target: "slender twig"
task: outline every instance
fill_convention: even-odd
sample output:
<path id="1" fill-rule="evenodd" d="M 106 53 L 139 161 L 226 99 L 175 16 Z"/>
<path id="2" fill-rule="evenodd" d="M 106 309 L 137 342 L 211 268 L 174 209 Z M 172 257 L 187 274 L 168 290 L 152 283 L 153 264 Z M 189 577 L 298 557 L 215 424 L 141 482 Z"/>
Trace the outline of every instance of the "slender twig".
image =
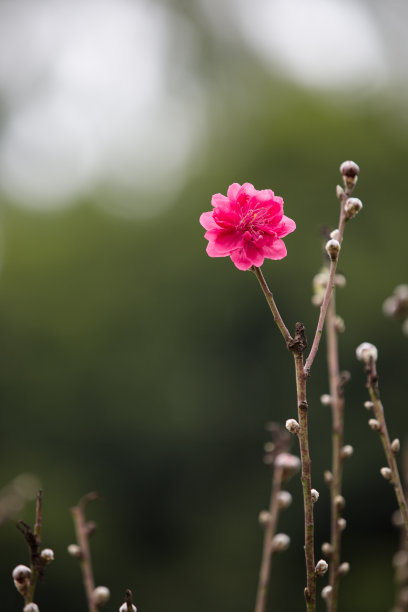
<path id="1" fill-rule="evenodd" d="M 390 472 L 389 477 L 390 482 L 394 487 L 395 492 L 402 518 L 406 537 L 408 537 L 408 511 L 407 504 L 404 493 L 394 452 L 392 448 L 384 414 L 384 411 L 380 396 L 378 384 L 378 377 L 375 360 L 371 357 L 366 365 L 367 382 L 367 386 L 372 403 L 374 415 L 379 424 L 378 432 L 383 446 Z"/>
<path id="2" fill-rule="evenodd" d="M 43 574 L 46 561 L 41 557 L 40 550 L 41 539 L 42 519 L 42 490 L 40 490 L 37 495 L 36 508 L 36 518 L 33 531 L 28 524 L 23 521 L 18 521 L 17 526 L 25 538 L 30 550 L 30 567 L 31 573 L 29 586 L 24 596 L 25 604 L 33 603 L 34 595 L 38 580 Z"/>
<path id="3" fill-rule="evenodd" d="M 275 533 L 279 512 L 279 492 L 281 491 L 283 476 L 283 467 L 274 467 L 272 483 L 272 488 L 269 507 L 269 517 L 264 532 L 263 550 L 262 557 L 255 608 L 255 612 L 264 612 L 266 604 L 269 583 L 271 562 L 273 553 L 272 544 L 272 540 Z"/>
<path id="4" fill-rule="evenodd" d="M 253 266 L 252 269 L 256 276 L 272 313 L 275 321 L 287 345 L 292 339 L 292 338 L 281 316 L 274 300 L 273 295 L 268 286 L 266 282 L 262 272 L 260 268 Z"/>
<path id="5" fill-rule="evenodd" d="M 304 326 L 300 323 L 296 323 L 296 335 L 292 338 L 286 327 L 271 294 L 260 268 L 252 268 L 255 273 L 272 312 L 275 320 L 288 348 L 293 353 L 295 366 L 298 414 L 300 429 L 298 434 L 301 460 L 301 478 L 303 494 L 305 523 L 304 527 L 305 537 L 306 587 L 304 591 L 307 612 L 314 612 L 316 607 L 316 578 L 314 558 L 314 527 L 313 506 L 311 490 L 311 462 L 309 450 L 307 413 L 308 407 L 306 396 L 306 387 L 307 377 L 305 373 L 303 358 L 303 353 L 307 346 Z"/>
<path id="6" fill-rule="evenodd" d="M 298 416 L 300 428 L 298 435 L 299 440 L 302 471 L 301 476 L 302 487 L 303 491 L 305 531 L 305 553 L 307 586 L 304 591 L 307 612 L 313 612 L 316 608 L 316 579 L 314 553 L 314 527 L 313 504 L 311 490 L 311 462 L 309 450 L 308 431 L 308 405 L 306 395 L 306 376 L 304 372 L 303 353 L 299 351 L 294 352 L 297 394 Z M 303 328 L 299 333 L 304 333 Z"/>
<path id="7" fill-rule="evenodd" d="M 339 368 L 338 345 L 338 337 L 336 326 L 335 292 L 333 292 L 327 314 L 326 324 L 327 354 L 332 415 L 332 480 L 330 484 L 331 506 L 331 546 L 329 570 L 329 583 L 332 588 L 330 595 L 327 599 L 327 612 L 336 612 L 338 604 L 338 595 L 340 575 L 339 570 L 341 550 L 341 527 L 339 520 L 342 508 L 340 503 L 342 491 L 343 458 L 342 454 L 344 430 L 344 399 L 341 376 Z"/>
<path id="8" fill-rule="evenodd" d="M 94 601 L 94 594 L 95 586 L 92 567 L 89 540 L 90 530 L 89 525 L 86 521 L 85 512 L 85 508 L 88 502 L 99 499 L 99 494 L 92 492 L 83 497 L 75 507 L 71 508 L 71 512 L 73 517 L 77 540 L 81 554 L 79 558 L 83 577 L 83 582 L 86 594 L 88 604 L 89 612 L 98 612 L 98 608 Z"/>
<path id="9" fill-rule="evenodd" d="M 133 602 L 133 598 L 132 591 L 129 589 L 127 589 L 125 593 L 125 602 L 127 609 L 128 612 L 133 612 L 133 607 L 134 609 Z"/>

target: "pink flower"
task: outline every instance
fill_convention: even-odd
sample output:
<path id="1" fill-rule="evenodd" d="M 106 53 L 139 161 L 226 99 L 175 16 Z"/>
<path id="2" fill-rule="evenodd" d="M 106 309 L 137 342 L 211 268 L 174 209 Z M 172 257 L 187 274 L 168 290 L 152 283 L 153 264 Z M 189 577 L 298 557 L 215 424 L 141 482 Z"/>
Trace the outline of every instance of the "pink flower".
<path id="1" fill-rule="evenodd" d="M 209 241 L 207 247 L 207 254 L 211 257 L 222 257 L 229 256 L 237 268 L 241 270 L 247 270 L 252 266 L 260 267 L 264 263 L 264 258 L 276 260 L 284 258 L 287 253 L 286 246 L 281 238 L 294 231 L 296 227 L 295 221 L 283 215 L 283 199 L 277 196 L 269 189 L 257 191 L 250 183 L 239 184 L 235 183 L 228 188 L 227 197 L 220 194 L 213 195 L 212 200 L 213 211 L 202 213 L 200 220 L 201 225 L 206 229 L 205 238 Z"/>

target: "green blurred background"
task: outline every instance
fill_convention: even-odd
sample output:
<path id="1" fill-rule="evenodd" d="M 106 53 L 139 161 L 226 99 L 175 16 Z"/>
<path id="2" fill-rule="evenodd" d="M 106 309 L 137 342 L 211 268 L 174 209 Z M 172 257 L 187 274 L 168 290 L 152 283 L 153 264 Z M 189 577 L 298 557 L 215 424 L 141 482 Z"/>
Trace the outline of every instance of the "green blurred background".
<path id="1" fill-rule="evenodd" d="M 271 188 L 285 199 L 285 213 L 296 220 L 298 230 L 287 238 L 288 256 L 281 262 L 266 262 L 263 269 L 289 327 L 302 320 L 311 339 L 319 312 L 311 303 L 311 279 L 322 265 L 321 228 L 336 228 L 338 209 L 335 193 L 340 162 L 353 158 L 362 168 L 356 193 L 365 209 L 347 228 L 340 266 L 348 286 L 338 293 L 338 308 L 347 325 L 341 340 L 341 367 L 352 372 L 346 395 L 346 441 L 356 452 L 345 468 L 346 528 L 342 559 L 351 563 L 351 573 L 342 581 L 341 610 L 349 612 L 383 612 L 393 606 L 393 557 L 399 538 L 389 519 L 396 506 L 392 489 L 378 474 L 384 460 L 378 437 L 367 426 L 363 372 L 355 357 L 355 347 L 364 340 L 378 345 L 380 380 L 391 436 L 403 439 L 408 427 L 406 408 L 407 341 L 398 322 L 383 318 L 381 306 L 396 285 L 406 281 L 406 169 L 408 164 L 407 79 L 407 10 L 404 2 L 325 2 L 201 1 L 145 2 L 0 2 L 0 163 L 1 203 L 0 348 L 0 484 L 6 488 L 20 474 L 35 474 L 44 490 L 43 541 L 57 556 L 37 591 L 40 610 L 86 610 L 78 563 L 65 552 L 74 537 L 69 509 L 88 491 L 98 490 L 104 499 L 89 506 L 88 516 L 99 524 L 92 546 L 96 582 L 110 587 L 113 597 L 105 609 L 118 610 L 125 588 L 131 588 L 139 611 L 247 612 L 253 606 L 263 537 L 256 517 L 269 501 L 270 473 L 262 462 L 266 421 L 283 422 L 296 414 L 293 366 L 253 275 L 236 270 L 229 259 L 208 259 L 199 218 L 215 192 L 226 193 L 229 183 L 250 181 L 258 188 Z M 271 609 L 283 612 L 303 609 L 303 529 L 299 478 L 288 483 L 295 503 L 282 514 L 279 529 L 291 535 L 291 549 L 273 560 Z M 313 484 L 322 494 L 316 508 L 316 550 L 329 536 L 328 497 L 322 474 L 330 465 L 330 413 L 318 400 L 328 389 L 323 346 L 315 363 L 309 391 Z M 35 503 L 31 500 L 0 525 L 0 610 L 19 611 L 23 604 L 10 579 L 14 565 L 28 561 L 25 542 L 14 526 L 17 517 L 33 523 Z M 0 501 L 6 499 L 10 488 L 0 491 Z"/>

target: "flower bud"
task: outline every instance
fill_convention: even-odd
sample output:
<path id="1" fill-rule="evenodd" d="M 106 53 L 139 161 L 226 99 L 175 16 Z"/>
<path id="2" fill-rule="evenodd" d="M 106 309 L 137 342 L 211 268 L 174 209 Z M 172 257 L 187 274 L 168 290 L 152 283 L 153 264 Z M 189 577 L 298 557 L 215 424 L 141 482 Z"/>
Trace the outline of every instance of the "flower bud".
<path id="1" fill-rule="evenodd" d="M 408 551 L 404 550 L 399 550 L 398 552 L 394 554 L 392 562 L 393 562 L 393 566 L 396 568 L 403 567 L 408 565 Z"/>
<path id="2" fill-rule="evenodd" d="M 346 278 L 343 274 L 339 274 L 337 273 L 334 278 L 335 284 L 336 286 L 340 288 L 344 288 L 346 285 Z"/>
<path id="3" fill-rule="evenodd" d="M 324 471 L 324 479 L 327 485 L 331 485 L 331 484 L 333 480 L 333 475 L 329 470 L 325 470 L 327 471 Z"/>
<path id="4" fill-rule="evenodd" d="M 371 429 L 375 431 L 380 431 L 381 427 L 381 426 L 380 422 L 376 419 L 372 418 L 373 419 L 369 419 L 368 423 Z"/>
<path id="5" fill-rule="evenodd" d="M 273 538 L 271 544 L 272 551 L 276 552 L 280 552 L 284 551 L 288 549 L 290 544 L 290 538 L 287 534 L 281 533 L 277 533 Z"/>
<path id="6" fill-rule="evenodd" d="M 272 517 L 271 516 L 270 512 L 269 512 L 265 510 L 261 511 L 258 517 L 259 524 L 264 527 L 266 527 L 269 523 Z"/>
<path id="7" fill-rule="evenodd" d="M 381 475 L 387 480 L 391 480 L 392 478 L 392 472 L 390 468 L 388 467 L 382 467 L 380 470 Z"/>
<path id="8" fill-rule="evenodd" d="M 328 568 L 328 564 L 325 560 L 321 559 L 322 560 L 319 560 L 315 567 L 315 570 L 316 576 L 322 576 L 327 572 Z"/>
<path id="9" fill-rule="evenodd" d="M 31 570 L 30 568 L 24 565 L 18 565 L 13 569 L 12 575 L 16 589 L 24 598 L 27 593 L 29 586 L 30 586 Z"/>
<path id="10" fill-rule="evenodd" d="M 328 600 L 332 593 L 332 586 L 328 585 L 324 587 L 321 592 L 321 595 L 324 600 Z"/>
<path id="11" fill-rule="evenodd" d="M 373 409 L 374 405 L 375 404 L 371 401 L 367 401 L 365 402 L 364 403 L 364 407 L 368 410 L 369 410 Z"/>
<path id="12" fill-rule="evenodd" d="M 26 604 L 23 609 L 23 612 L 39 612 L 39 608 L 38 605 L 32 602 L 27 604 Z"/>
<path id="13" fill-rule="evenodd" d="M 23 582 L 31 577 L 31 570 L 30 568 L 22 564 L 15 567 L 12 573 L 13 580 L 17 582 Z"/>
<path id="14" fill-rule="evenodd" d="M 383 303 L 382 307 L 383 313 L 387 316 L 393 317 L 397 314 L 399 305 L 397 298 L 395 296 L 391 296 L 386 299 Z"/>
<path id="15" fill-rule="evenodd" d="M 349 445 L 346 445 L 342 447 L 341 452 L 341 457 L 344 459 L 348 458 L 352 456 L 354 452 L 354 450 L 353 446 Z"/>
<path id="16" fill-rule="evenodd" d="M 311 491 L 311 497 L 312 503 L 316 503 L 318 501 L 319 497 L 319 493 L 316 489 L 312 488 Z"/>
<path id="17" fill-rule="evenodd" d="M 337 524 L 340 530 L 343 531 L 344 531 L 347 525 L 347 520 L 342 517 L 337 520 Z"/>
<path id="18" fill-rule="evenodd" d="M 339 200 L 340 200 L 344 197 L 345 197 L 344 189 L 339 185 L 337 185 L 336 188 L 336 195 Z"/>
<path id="19" fill-rule="evenodd" d="M 356 351 L 356 355 L 358 360 L 368 364 L 372 361 L 376 362 L 378 357 L 378 352 L 376 347 L 372 344 L 367 342 L 363 342 L 357 347 Z"/>
<path id="20" fill-rule="evenodd" d="M 402 327 L 402 331 L 405 336 L 408 336 L 408 318 L 404 320 Z"/>
<path id="21" fill-rule="evenodd" d="M 341 495 L 336 495 L 334 499 L 334 503 L 336 507 L 338 510 L 342 510 L 345 506 L 345 500 L 343 496 Z"/>
<path id="22" fill-rule="evenodd" d="M 298 422 L 294 419 L 293 418 L 286 420 L 285 426 L 288 431 L 293 434 L 298 434 L 300 430 L 300 426 Z"/>
<path id="23" fill-rule="evenodd" d="M 322 553 L 329 557 L 333 554 L 333 546 L 328 542 L 324 542 L 321 547 Z"/>
<path id="24" fill-rule="evenodd" d="M 125 603 L 121 605 L 119 609 L 119 612 L 128 612 L 128 607 L 126 603 Z M 132 608 L 132 612 L 137 612 L 137 609 L 135 605 L 133 603 L 131 607 Z"/>
<path id="25" fill-rule="evenodd" d="M 332 261 L 336 261 L 338 257 L 338 255 L 340 251 L 340 244 L 337 240 L 331 239 L 326 243 L 325 248 L 327 253 Z"/>
<path id="26" fill-rule="evenodd" d="M 292 496 L 289 492 L 285 490 L 280 490 L 277 497 L 278 501 L 278 505 L 280 509 L 284 509 L 290 506 L 292 502 Z"/>
<path id="27" fill-rule="evenodd" d="M 391 517 L 391 521 L 394 526 L 397 527 L 401 527 L 404 525 L 404 521 L 400 510 L 399 509 L 395 511 L 394 511 Z"/>
<path id="28" fill-rule="evenodd" d="M 332 404 L 332 397 L 328 394 L 324 394 L 320 397 L 320 401 L 322 405 L 329 406 Z"/>
<path id="29" fill-rule="evenodd" d="M 348 198 L 344 206 L 345 217 L 347 221 L 348 220 L 349 220 L 356 216 L 361 209 L 362 209 L 363 205 L 360 199 L 356 198 Z"/>
<path id="30" fill-rule="evenodd" d="M 350 160 L 346 160 L 348 161 L 343 162 L 340 167 L 340 171 L 343 176 L 343 180 L 346 188 L 350 191 L 353 189 L 357 182 L 360 169 L 358 165 L 354 162 Z"/>
<path id="31" fill-rule="evenodd" d="M 339 241 L 340 235 L 339 229 L 334 229 L 330 234 L 330 238 L 334 239 L 335 240 Z"/>
<path id="32" fill-rule="evenodd" d="M 82 552 L 80 546 L 79 546 L 76 544 L 70 544 L 67 549 L 69 554 L 74 557 L 79 558 L 79 559 L 82 558 Z"/>
<path id="33" fill-rule="evenodd" d="M 299 457 L 296 456 L 289 453 L 279 453 L 276 457 L 274 462 L 275 468 L 283 468 L 282 480 L 284 481 L 288 479 L 292 476 L 299 471 L 301 463 Z"/>
<path id="34" fill-rule="evenodd" d="M 40 554 L 41 558 L 47 563 L 49 563 L 54 560 L 54 552 L 53 550 L 49 548 L 46 548 L 42 550 Z"/>
<path id="35" fill-rule="evenodd" d="M 103 586 L 99 586 L 94 589 L 92 596 L 93 598 L 93 602 L 94 602 L 96 606 L 100 606 L 104 604 L 109 600 L 110 596 L 110 591 L 107 587 Z"/>
<path id="36" fill-rule="evenodd" d="M 394 454 L 396 454 L 399 452 L 400 448 L 400 442 L 398 438 L 396 438 L 392 441 L 391 445 L 391 449 Z"/>
<path id="37" fill-rule="evenodd" d="M 349 572 L 350 568 L 350 564 L 348 562 L 344 562 L 340 564 L 338 568 L 338 574 L 343 576 L 347 574 Z"/>
<path id="38" fill-rule="evenodd" d="M 336 315 L 334 323 L 337 333 L 344 333 L 346 328 L 345 327 L 345 323 L 343 319 L 343 318 L 338 315 Z"/>

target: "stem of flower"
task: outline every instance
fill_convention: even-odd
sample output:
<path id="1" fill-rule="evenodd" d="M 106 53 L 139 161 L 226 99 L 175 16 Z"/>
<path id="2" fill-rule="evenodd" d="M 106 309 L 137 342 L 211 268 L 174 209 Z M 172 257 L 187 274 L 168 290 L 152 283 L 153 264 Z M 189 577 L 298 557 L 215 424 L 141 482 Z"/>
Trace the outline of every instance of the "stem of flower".
<path id="1" fill-rule="evenodd" d="M 275 321 L 287 345 L 293 339 L 284 323 L 274 300 L 273 295 L 268 286 L 266 282 L 262 272 L 260 268 L 254 266 L 250 269 L 255 273 L 269 306 L 272 313 Z"/>
<path id="2" fill-rule="evenodd" d="M 393 485 L 401 514 L 405 531 L 406 537 L 408 537 L 408 510 L 396 460 L 395 455 L 392 449 L 384 414 L 383 406 L 380 397 L 378 385 L 378 376 L 374 359 L 371 359 L 366 369 L 367 377 L 367 385 L 373 406 L 373 411 L 376 418 L 380 425 L 378 432 L 380 437 L 391 473 L 390 481 Z"/>
<path id="3" fill-rule="evenodd" d="M 70 509 L 73 517 L 77 540 L 79 546 L 81 551 L 80 563 L 83 577 L 83 582 L 87 599 L 89 612 L 98 612 L 98 608 L 94 602 L 93 595 L 95 587 L 91 559 L 89 541 L 89 527 L 86 521 L 85 512 L 85 508 L 88 502 L 99 498 L 98 494 L 93 492 L 86 495 L 79 501 L 77 506 Z"/>
<path id="4" fill-rule="evenodd" d="M 282 486 L 283 467 L 275 467 L 273 473 L 272 488 L 269 509 L 270 518 L 265 528 L 264 533 L 263 550 L 255 608 L 255 612 L 264 612 L 266 604 L 270 575 L 271 560 L 273 552 L 272 547 L 272 539 L 275 533 L 277 523 L 279 514 L 279 502 L 278 495 Z"/>
<path id="5" fill-rule="evenodd" d="M 330 486 L 331 504 L 331 543 L 332 551 L 330 555 L 329 574 L 329 583 L 332 588 L 330 596 L 327 600 L 327 612 L 336 612 L 338 604 L 338 593 L 340 576 L 338 570 L 340 564 L 341 544 L 341 530 L 338 520 L 341 515 L 341 508 L 337 502 L 342 492 L 343 459 L 342 454 L 344 427 L 344 399 L 339 368 L 338 347 L 338 337 L 335 322 L 336 315 L 335 302 L 335 293 L 333 292 L 327 313 L 326 325 L 327 343 L 327 354 L 332 414 L 332 471 L 333 479 Z"/>

